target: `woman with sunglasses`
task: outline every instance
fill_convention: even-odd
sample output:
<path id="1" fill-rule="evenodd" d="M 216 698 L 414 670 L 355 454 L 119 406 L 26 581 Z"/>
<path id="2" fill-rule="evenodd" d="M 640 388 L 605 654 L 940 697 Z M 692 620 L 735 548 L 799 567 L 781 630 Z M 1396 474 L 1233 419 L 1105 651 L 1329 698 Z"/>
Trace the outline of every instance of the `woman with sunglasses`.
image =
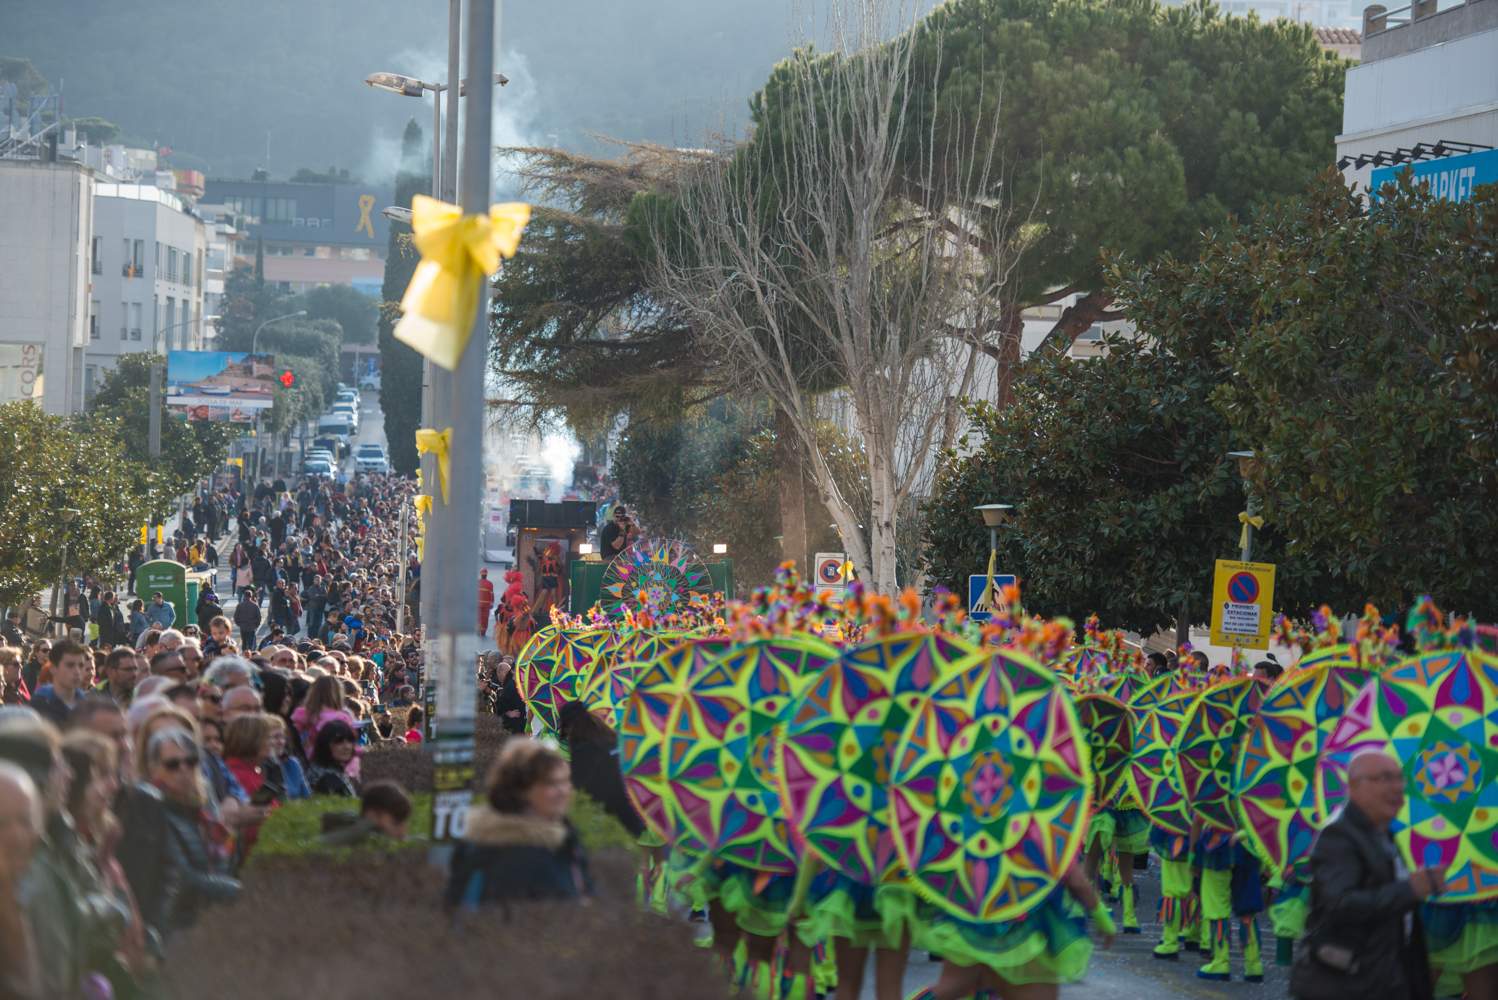
<path id="1" fill-rule="evenodd" d="M 201 769 L 202 752 L 192 732 L 173 725 L 156 730 L 145 743 L 143 759 L 146 780 L 137 786 L 126 817 L 119 856 L 147 924 L 162 935 L 191 926 L 204 906 L 233 900 L 240 891 L 240 882 L 228 875 L 227 831 L 205 811 L 206 799 Z"/>

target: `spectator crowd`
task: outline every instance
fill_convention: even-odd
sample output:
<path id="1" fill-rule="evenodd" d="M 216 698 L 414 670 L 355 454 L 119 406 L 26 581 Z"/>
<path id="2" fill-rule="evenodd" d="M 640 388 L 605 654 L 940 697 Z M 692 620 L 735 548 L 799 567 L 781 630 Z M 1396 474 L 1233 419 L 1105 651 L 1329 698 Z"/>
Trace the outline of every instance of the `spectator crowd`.
<path id="1" fill-rule="evenodd" d="M 358 819 L 339 835 L 404 835 L 411 802 L 397 785 L 360 783 L 360 755 L 370 743 L 422 740 L 420 631 L 396 632 L 399 605 L 419 593 L 419 563 L 401 563 L 396 526 L 412 485 L 397 478 L 374 476 L 339 485 L 320 479 L 262 484 L 247 496 L 225 488 L 198 500 L 171 539 L 178 560 L 209 575 L 193 609 L 177 608 L 157 594 L 124 607 L 107 580 L 68 580 L 57 618 L 67 627 L 67 638 L 28 634 L 13 613 L 0 631 L 0 934 L 0 998 L 141 996 L 154 994 L 166 942 L 207 907 L 234 899 L 263 822 L 281 804 L 312 795 L 363 796 Z M 225 591 L 238 597 L 231 611 L 218 597 L 218 583 L 226 572 Z"/>

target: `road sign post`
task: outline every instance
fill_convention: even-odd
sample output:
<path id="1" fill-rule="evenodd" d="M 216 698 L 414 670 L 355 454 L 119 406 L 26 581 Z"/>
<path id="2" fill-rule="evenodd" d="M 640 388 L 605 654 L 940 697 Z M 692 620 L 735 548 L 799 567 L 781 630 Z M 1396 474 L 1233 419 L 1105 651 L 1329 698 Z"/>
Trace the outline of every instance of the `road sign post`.
<path id="1" fill-rule="evenodd" d="M 1217 560 L 1215 566 L 1211 629 L 1211 642 L 1215 645 L 1249 649 L 1268 649 L 1272 626 L 1275 565 L 1235 560 Z"/>

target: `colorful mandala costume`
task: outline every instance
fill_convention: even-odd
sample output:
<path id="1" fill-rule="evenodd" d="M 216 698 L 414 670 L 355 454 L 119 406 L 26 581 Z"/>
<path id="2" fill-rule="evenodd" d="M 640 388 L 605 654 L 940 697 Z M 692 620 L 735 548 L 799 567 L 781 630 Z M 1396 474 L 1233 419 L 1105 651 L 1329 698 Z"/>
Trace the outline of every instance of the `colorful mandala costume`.
<path id="1" fill-rule="evenodd" d="M 813 856 L 827 867 L 812 883 L 804 932 L 811 941 L 844 937 L 858 946 L 893 947 L 900 941 L 913 908 L 887 821 L 889 772 L 896 745 L 916 703 L 952 663 L 978 655 L 974 648 L 931 633 L 898 634 L 849 648 L 814 677 L 789 718 L 776 752 L 784 806 L 793 826 Z"/>
<path id="2" fill-rule="evenodd" d="M 560 710 L 567 702 L 579 699 L 581 685 L 594 669 L 595 662 L 606 655 L 619 640 L 616 632 L 607 629 L 573 630 L 558 630 L 527 659 L 517 686 L 533 716 L 540 720 L 548 731 L 556 732 Z"/>
<path id="3" fill-rule="evenodd" d="M 612 616 L 622 616 L 626 609 L 648 613 L 658 620 L 685 610 L 694 594 L 707 594 L 712 588 L 712 581 L 706 567 L 685 542 L 671 540 L 638 541 L 612 560 L 605 569 L 600 602 L 605 612 Z"/>
<path id="4" fill-rule="evenodd" d="M 934 689 L 917 702 L 896 751 L 890 777 L 890 819 L 897 849 L 931 915 L 920 940 L 948 960 L 967 965 L 986 965 L 1012 983 L 1063 982 L 1080 976 L 1091 950 L 1083 919 L 1058 883 L 1082 847 L 1090 810 L 1091 782 L 1083 734 L 1070 700 L 1054 674 L 1020 651 L 1003 649 L 955 661 L 936 681 Z"/>
<path id="5" fill-rule="evenodd" d="M 1431 964 L 1449 975 L 1469 972 L 1498 961 L 1498 866 L 1498 785 L 1492 778 L 1498 771 L 1498 660 L 1474 650 L 1445 650 L 1426 653 L 1389 667 L 1360 691 L 1328 742 L 1318 774 L 1318 791 L 1323 809 L 1338 804 L 1332 799 L 1353 753 L 1370 747 L 1392 754 L 1403 763 L 1406 779 L 1406 803 L 1394 826 L 1395 841 L 1412 867 L 1440 867 L 1447 878 L 1440 905 L 1430 907 L 1435 938 L 1431 945 Z"/>

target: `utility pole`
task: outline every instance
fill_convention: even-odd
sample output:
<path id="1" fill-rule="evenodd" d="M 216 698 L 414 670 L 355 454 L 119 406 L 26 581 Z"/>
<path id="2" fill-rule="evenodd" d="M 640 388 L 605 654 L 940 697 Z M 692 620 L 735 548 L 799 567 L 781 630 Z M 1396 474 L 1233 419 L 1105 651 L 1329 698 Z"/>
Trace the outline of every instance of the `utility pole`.
<path id="1" fill-rule="evenodd" d="M 436 778 L 433 840 L 450 840 L 461 836 L 471 791 L 478 640 L 475 620 L 478 550 L 475 541 L 483 489 L 483 431 L 489 288 L 484 283 L 471 335 L 451 379 L 450 420 L 439 419 L 437 429 L 452 427 L 449 496 L 446 506 L 436 501 L 427 539 L 428 560 L 423 573 L 423 598 L 431 597 L 430 611 L 423 614 L 434 654 L 427 669 L 437 679 L 437 716 L 441 720 L 434 743 Z M 491 147 L 495 29 L 495 0 L 468 0 L 466 75 L 477 84 L 468 97 L 464 126 L 461 208 L 466 216 L 487 213 L 490 201 Z"/>
<path id="2" fill-rule="evenodd" d="M 149 373 L 148 452 L 154 466 L 161 455 L 161 415 L 164 404 L 163 393 L 163 369 L 164 359 L 157 357 L 151 365 Z M 143 559 L 149 559 L 149 536 L 142 552 Z M 154 531 L 157 520 L 153 513 L 149 525 L 150 531 Z"/>
<path id="3" fill-rule="evenodd" d="M 404 634 L 406 607 L 406 572 L 408 556 L 408 528 L 411 505 L 408 499 L 403 498 L 400 505 L 399 529 L 400 533 L 398 571 L 396 590 L 397 606 L 395 631 L 400 634 Z"/>

